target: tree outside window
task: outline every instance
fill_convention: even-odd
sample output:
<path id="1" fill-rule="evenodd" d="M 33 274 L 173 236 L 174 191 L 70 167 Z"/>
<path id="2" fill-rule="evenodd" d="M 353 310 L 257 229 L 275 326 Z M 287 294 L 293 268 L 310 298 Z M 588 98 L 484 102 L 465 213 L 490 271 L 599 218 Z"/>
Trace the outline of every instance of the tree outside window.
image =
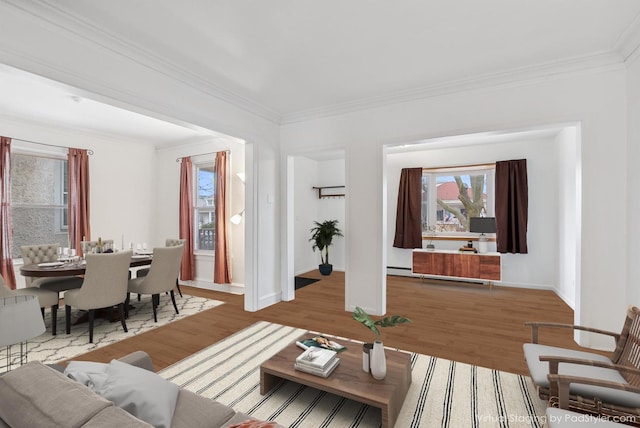
<path id="1" fill-rule="evenodd" d="M 486 169 L 478 170 L 448 170 L 442 172 L 434 171 L 424 171 L 422 178 L 422 216 L 423 232 L 431 234 L 450 234 L 465 233 L 469 231 L 469 221 L 470 217 L 489 216 L 493 215 L 494 209 L 494 168 Z"/>

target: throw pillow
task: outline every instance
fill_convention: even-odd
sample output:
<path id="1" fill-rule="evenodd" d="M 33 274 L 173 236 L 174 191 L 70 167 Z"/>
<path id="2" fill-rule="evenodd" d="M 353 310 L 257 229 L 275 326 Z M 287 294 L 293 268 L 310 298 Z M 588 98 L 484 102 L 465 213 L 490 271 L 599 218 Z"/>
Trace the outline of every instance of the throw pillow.
<path id="1" fill-rule="evenodd" d="M 178 386 L 147 370 L 112 359 L 107 370 L 107 379 L 97 393 L 111 401 L 117 406 L 125 410 L 134 416 L 158 428 L 170 428 L 179 392 Z"/>
<path id="2" fill-rule="evenodd" d="M 64 375 L 86 386 L 94 391 L 100 389 L 107 377 L 108 364 L 95 362 L 83 361 L 71 361 L 66 367 L 64 371 Z"/>

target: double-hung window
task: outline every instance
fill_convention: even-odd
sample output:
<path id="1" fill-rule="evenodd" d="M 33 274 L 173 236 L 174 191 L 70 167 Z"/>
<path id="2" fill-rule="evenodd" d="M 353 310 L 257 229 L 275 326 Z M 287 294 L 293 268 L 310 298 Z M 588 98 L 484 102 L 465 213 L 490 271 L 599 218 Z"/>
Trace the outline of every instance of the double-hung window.
<path id="1" fill-rule="evenodd" d="M 215 200 L 216 176 L 213 162 L 199 163 L 195 165 L 196 174 L 195 185 L 196 202 L 194 209 L 196 219 L 195 223 L 197 240 L 195 244 L 196 250 L 206 252 L 214 250 L 215 236 Z"/>
<path id="2" fill-rule="evenodd" d="M 424 169 L 422 177 L 422 229 L 424 234 L 447 235 L 466 234 L 469 230 L 469 217 L 494 216 L 494 186 L 495 166 L 466 167 L 462 166 L 454 168 L 430 169 Z"/>
<path id="3" fill-rule="evenodd" d="M 20 246 L 25 245 L 49 243 L 59 243 L 61 247 L 69 247 L 68 230 L 68 193 L 67 160 L 64 154 L 33 154 L 13 152 L 11 156 L 12 165 L 11 172 L 12 219 L 13 235 L 13 246 L 12 253 L 14 258 L 21 258 Z"/>

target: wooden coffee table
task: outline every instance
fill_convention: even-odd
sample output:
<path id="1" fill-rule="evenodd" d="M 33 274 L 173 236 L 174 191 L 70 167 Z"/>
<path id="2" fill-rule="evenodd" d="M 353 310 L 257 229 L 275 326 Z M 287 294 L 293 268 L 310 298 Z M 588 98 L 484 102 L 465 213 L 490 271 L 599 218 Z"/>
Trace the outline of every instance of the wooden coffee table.
<path id="1" fill-rule="evenodd" d="M 393 427 L 405 398 L 411 382 L 410 354 L 385 349 L 387 369 L 385 380 L 376 380 L 369 374 L 362 371 L 362 343 L 338 340 L 348 348 L 339 354 L 340 364 L 328 378 L 324 378 L 305 373 L 294 369 L 295 358 L 302 353 L 302 349 L 296 346 L 294 341 L 261 365 L 260 370 L 260 393 L 264 395 L 284 380 L 288 380 L 324 391 L 381 409 L 382 427 Z M 301 336 L 298 340 L 316 335 L 311 332 Z"/>

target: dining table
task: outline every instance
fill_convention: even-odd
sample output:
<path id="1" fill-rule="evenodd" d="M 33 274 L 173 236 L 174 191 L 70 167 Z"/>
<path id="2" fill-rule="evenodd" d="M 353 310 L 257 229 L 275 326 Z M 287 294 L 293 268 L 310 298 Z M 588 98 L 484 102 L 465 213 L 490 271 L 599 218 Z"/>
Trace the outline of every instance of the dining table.
<path id="1" fill-rule="evenodd" d="M 84 275 L 86 271 L 86 261 L 79 258 L 73 258 L 63 261 L 58 261 L 24 265 L 20 268 L 20 272 L 23 276 L 36 277 L 52 277 L 75 276 Z M 133 254 L 130 263 L 130 268 L 132 268 L 150 265 L 152 261 L 152 254 Z M 88 321 L 87 311 L 79 311 L 77 316 L 73 318 L 72 325 Z M 102 317 L 108 317 L 110 322 L 120 321 L 118 317 L 114 317 L 113 311 L 109 310 L 98 312 L 97 316 Z"/>
<path id="2" fill-rule="evenodd" d="M 20 269 L 20 273 L 24 276 L 33 277 L 52 277 L 73 276 L 84 275 L 86 270 L 86 262 L 83 260 L 79 260 L 57 261 L 44 263 L 23 265 Z M 151 264 L 152 258 L 151 254 L 134 254 L 131 259 L 130 266 L 132 268 L 143 266 Z"/>

